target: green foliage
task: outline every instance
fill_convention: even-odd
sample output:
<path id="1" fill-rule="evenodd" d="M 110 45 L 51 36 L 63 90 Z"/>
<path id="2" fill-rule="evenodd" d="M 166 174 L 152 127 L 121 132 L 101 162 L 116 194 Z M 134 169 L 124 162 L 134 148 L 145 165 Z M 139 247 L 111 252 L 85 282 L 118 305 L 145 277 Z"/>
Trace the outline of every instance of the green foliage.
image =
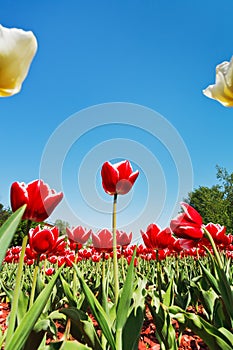
<path id="1" fill-rule="evenodd" d="M 66 228 L 69 227 L 69 223 L 60 219 L 58 219 L 56 220 L 54 225 L 57 227 L 58 227 L 60 235 L 65 235 L 66 233 Z"/>
<path id="2" fill-rule="evenodd" d="M 24 206 L 20 208 L 6 220 L 0 229 L 0 244 L 1 248 L 0 253 L 0 264 L 1 264 L 5 256 L 5 254 L 15 232 L 19 224 L 25 210 L 26 206 L 24 204 Z"/>
<path id="3" fill-rule="evenodd" d="M 192 206 L 199 212 L 203 219 L 204 224 L 211 222 L 220 224 L 226 226 L 228 232 L 233 232 L 233 213 L 232 209 L 233 205 L 233 173 L 229 174 L 226 169 L 216 166 L 217 170 L 216 176 L 219 183 L 211 187 L 200 186 L 192 192 L 188 194 L 187 202 Z"/>

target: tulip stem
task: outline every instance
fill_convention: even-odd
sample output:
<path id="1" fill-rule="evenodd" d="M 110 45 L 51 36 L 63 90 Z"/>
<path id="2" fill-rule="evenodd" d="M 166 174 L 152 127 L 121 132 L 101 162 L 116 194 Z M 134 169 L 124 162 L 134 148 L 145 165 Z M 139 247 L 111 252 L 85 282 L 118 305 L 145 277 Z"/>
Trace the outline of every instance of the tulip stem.
<path id="1" fill-rule="evenodd" d="M 6 350 L 9 344 L 10 346 L 10 341 L 12 336 L 14 332 L 17 313 L 18 309 L 19 297 L 21 289 L 21 282 L 23 270 L 24 262 L 24 257 L 26 249 L 28 237 L 27 233 L 23 239 L 19 262 L 17 271 L 16 275 L 15 286 L 12 299 L 11 311 L 9 321 L 8 330 L 7 328 L 6 344 L 5 348 Z"/>
<path id="2" fill-rule="evenodd" d="M 117 199 L 117 194 L 114 194 L 113 209 L 112 224 L 113 242 L 113 261 L 114 279 L 114 284 L 115 300 L 115 304 L 117 305 L 119 293 L 119 284 L 118 269 L 117 250 L 116 228 L 116 217 Z"/>
<path id="3" fill-rule="evenodd" d="M 35 295 L 36 286 L 37 278 L 39 267 L 39 256 L 36 260 L 35 269 L 34 269 L 32 285 L 31 290 L 30 296 L 29 309 L 30 309 L 33 304 Z"/>
<path id="4" fill-rule="evenodd" d="M 206 236 L 210 242 L 213 249 L 214 254 L 216 258 L 218 264 L 221 270 L 222 268 L 223 270 L 223 263 L 221 259 L 220 255 L 218 251 L 214 241 L 211 235 L 207 229 L 203 226 L 203 229 Z"/>
<path id="5" fill-rule="evenodd" d="M 162 289 L 161 276 L 161 264 L 159 258 L 159 253 L 157 249 L 156 250 L 157 269 L 157 284 L 159 296 L 160 302 L 162 303 L 163 301 L 161 289 Z"/>

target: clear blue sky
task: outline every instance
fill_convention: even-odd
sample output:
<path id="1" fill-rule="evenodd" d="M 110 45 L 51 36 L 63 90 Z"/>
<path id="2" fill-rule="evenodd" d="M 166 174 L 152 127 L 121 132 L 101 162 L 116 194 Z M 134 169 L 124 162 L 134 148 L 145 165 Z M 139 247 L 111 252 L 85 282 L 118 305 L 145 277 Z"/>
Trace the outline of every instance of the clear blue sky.
<path id="1" fill-rule="evenodd" d="M 36 1 L 5 0 L 1 5 L 0 22 L 5 27 L 16 27 L 33 31 L 38 41 L 38 50 L 22 90 L 18 95 L 0 100 L 1 131 L 0 145 L 1 149 L 0 200 L 5 206 L 9 206 L 9 188 L 13 181 L 30 182 L 40 176 L 42 155 L 48 142 L 56 129 L 61 130 L 70 116 L 76 115 L 77 125 L 70 129 L 72 144 L 67 143 L 68 136 L 59 136 L 58 149 L 54 154 L 54 161 L 66 145 L 67 153 L 63 160 L 61 189 L 53 160 L 48 166 L 46 180 L 53 187 L 64 192 L 71 211 L 75 213 L 73 217 L 60 206 L 51 218 L 70 220 L 73 225 L 80 223 L 98 228 L 111 226 L 111 198 L 103 193 L 99 173 L 103 160 L 130 158 L 135 169 L 139 167 L 140 175 L 131 194 L 119 198 L 118 224 L 132 230 L 137 237 L 139 228 L 145 229 L 147 224 L 157 221 L 163 227 L 175 212 L 179 182 L 179 166 L 173 154 L 176 148 L 175 142 L 166 148 L 155 123 L 151 125 L 153 135 L 143 130 L 143 120 L 135 119 L 142 127 L 120 123 L 114 115 L 115 105 L 111 106 L 113 114 L 109 116 L 109 124 L 101 125 L 101 116 L 95 113 L 91 117 L 94 125 L 100 123 L 95 129 L 91 129 L 83 110 L 92 106 L 114 102 L 121 102 L 139 105 L 159 113 L 165 122 L 179 134 L 191 159 L 194 189 L 200 185 L 211 186 L 216 183 L 216 164 L 225 167 L 229 172 L 233 171 L 232 148 L 233 110 L 225 108 L 215 101 L 209 99 L 202 94 L 202 90 L 215 81 L 215 66 L 222 61 L 229 60 L 233 54 L 232 20 L 233 0 L 227 0 L 220 4 L 217 0 L 196 1 L 186 0 L 170 1 L 154 0 L 82 1 L 78 0 Z M 141 218 L 142 211 L 147 214 Z M 78 136 L 81 129 L 82 138 Z M 173 134 L 171 138 L 179 137 Z"/>

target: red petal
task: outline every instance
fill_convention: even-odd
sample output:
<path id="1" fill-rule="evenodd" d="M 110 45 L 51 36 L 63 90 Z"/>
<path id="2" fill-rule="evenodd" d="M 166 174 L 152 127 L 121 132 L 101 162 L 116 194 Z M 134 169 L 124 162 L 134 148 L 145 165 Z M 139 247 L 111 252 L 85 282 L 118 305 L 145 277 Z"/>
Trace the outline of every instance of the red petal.
<path id="1" fill-rule="evenodd" d="M 124 179 L 128 179 L 130 175 L 131 175 L 133 170 L 131 165 L 129 161 L 127 160 L 114 164 L 114 168 L 118 170 L 119 174 L 119 180 Z"/>
<path id="2" fill-rule="evenodd" d="M 200 225 L 202 225 L 203 221 L 201 216 L 193 207 L 188 204 L 184 202 L 181 202 L 181 206 L 183 209 L 189 220 L 194 222 Z"/>
<path id="3" fill-rule="evenodd" d="M 26 186 L 24 183 L 14 182 L 11 186 L 10 195 L 11 205 L 13 213 L 15 211 L 23 205 L 26 204 L 28 205 L 29 200 L 27 191 Z M 25 217 L 26 215 L 27 207 L 26 210 L 24 214 Z"/>
<path id="4" fill-rule="evenodd" d="M 119 179 L 119 174 L 117 169 L 115 169 L 113 165 L 109 162 L 105 162 L 102 167 L 101 172 L 102 180 L 102 184 L 105 191 L 106 192 L 111 195 L 115 194 L 116 192 L 116 185 Z"/>

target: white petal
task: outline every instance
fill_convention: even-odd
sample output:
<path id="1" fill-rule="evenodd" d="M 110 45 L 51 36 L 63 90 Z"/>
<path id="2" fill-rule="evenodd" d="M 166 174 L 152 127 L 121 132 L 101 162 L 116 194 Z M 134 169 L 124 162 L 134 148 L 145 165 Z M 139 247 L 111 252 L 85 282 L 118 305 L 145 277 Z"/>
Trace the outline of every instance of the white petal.
<path id="1" fill-rule="evenodd" d="M 228 66 L 228 69 L 226 73 L 225 78 L 227 84 L 232 90 L 233 92 L 233 57 L 232 57 L 230 62 Z"/>
<path id="2" fill-rule="evenodd" d="M 0 25 L 0 96 L 10 96 L 15 94 L 19 92 L 22 84 L 27 75 L 33 58 L 37 50 L 37 42 L 36 38 L 32 32 L 14 28 L 6 28 Z"/>
<path id="3" fill-rule="evenodd" d="M 203 94 L 210 98 L 214 99 L 221 103 L 223 105 L 227 107 L 232 107 L 233 105 L 233 86 L 232 81 L 233 63 L 232 59 L 231 62 L 223 62 L 216 67 L 216 81 L 214 85 L 212 85 L 208 86 L 204 91 L 203 89 Z"/>

